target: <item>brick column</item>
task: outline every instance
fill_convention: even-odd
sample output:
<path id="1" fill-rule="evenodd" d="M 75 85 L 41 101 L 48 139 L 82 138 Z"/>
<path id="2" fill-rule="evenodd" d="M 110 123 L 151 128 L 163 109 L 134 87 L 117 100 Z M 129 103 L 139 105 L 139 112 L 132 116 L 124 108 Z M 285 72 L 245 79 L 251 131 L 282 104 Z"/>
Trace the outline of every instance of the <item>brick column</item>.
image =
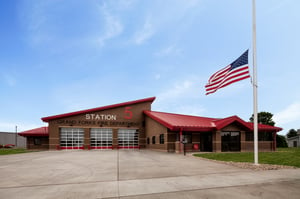
<path id="1" fill-rule="evenodd" d="M 240 145 L 241 149 L 241 153 L 242 152 L 246 151 L 246 135 L 245 131 L 240 131 L 240 141 L 241 147 Z"/>
<path id="2" fill-rule="evenodd" d="M 213 152 L 221 152 L 221 131 L 216 131 L 212 133 L 213 139 Z"/>
<path id="3" fill-rule="evenodd" d="M 118 149 L 118 129 L 113 129 L 113 136 L 112 145 L 113 149 Z"/>
<path id="4" fill-rule="evenodd" d="M 84 131 L 84 149 L 90 149 L 90 128 L 85 128 Z"/>

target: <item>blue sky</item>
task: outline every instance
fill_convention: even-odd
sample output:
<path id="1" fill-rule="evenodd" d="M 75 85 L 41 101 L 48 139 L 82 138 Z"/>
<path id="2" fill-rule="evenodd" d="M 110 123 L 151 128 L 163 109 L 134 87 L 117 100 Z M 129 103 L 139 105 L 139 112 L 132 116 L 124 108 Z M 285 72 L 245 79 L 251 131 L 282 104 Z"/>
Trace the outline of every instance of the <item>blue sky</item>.
<path id="1" fill-rule="evenodd" d="M 252 87 L 249 79 L 231 85 L 206 97 L 204 87 L 208 79 L 213 73 L 229 64 L 249 48 L 252 57 L 252 13 L 251 0 L 150 0 L 45 0 L 41 1 L 31 0 L 0 0 L 0 131 L 14 131 L 17 124 L 19 131 L 47 125 L 39 119 L 42 117 L 154 96 L 158 97 L 152 106 L 152 110 L 212 117 L 227 117 L 236 114 L 247 122 L 253 111 Z M 300 77 L 299 56 L 300 36 L 300 2 L 296 0 L 265 0 L 257 2 L 257 55 L 258 77 L 258 111 L 267 111 L 273 113 L 276 125 L 285 129 L 280 134 L 284 134 L 291 128 L 300 129 Z M 252 72 L 252 62 L 250 57 L 250 66 Z"/>

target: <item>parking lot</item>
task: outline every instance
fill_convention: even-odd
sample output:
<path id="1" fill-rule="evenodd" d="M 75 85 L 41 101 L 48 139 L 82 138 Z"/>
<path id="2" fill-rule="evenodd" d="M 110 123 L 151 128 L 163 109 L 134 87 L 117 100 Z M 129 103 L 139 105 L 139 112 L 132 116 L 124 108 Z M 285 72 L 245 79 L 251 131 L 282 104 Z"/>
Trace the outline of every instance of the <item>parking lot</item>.
<path id="1" fill-rule="evenodd" d="M 129 150 L 83 151 L 48 151 L 4 156 L 0 156 L 0 198 L 20 198 L 24 199 L 61 198 L 198 198 L 294 198 L 299 198 L 300 192 L 300 169 L 289 169 L 258 171 L 243 169 L 232 166 L 183 155 L 145 150 Z"/>

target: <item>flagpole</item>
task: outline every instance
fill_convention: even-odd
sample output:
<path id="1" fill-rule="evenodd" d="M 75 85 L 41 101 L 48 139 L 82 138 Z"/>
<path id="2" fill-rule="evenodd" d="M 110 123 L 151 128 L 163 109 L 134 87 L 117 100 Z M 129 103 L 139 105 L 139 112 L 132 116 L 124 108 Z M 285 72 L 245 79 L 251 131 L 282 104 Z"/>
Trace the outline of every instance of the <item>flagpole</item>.
<path id="1" fill-rule="evenodd" d="M 252 0 L 252 29 L 253 55 L 253 99 L 253 104 L 254 124 L 254 164 L 257 165 L 258 165 L 258 115 L 257 111 L 258 107 L 257 102 L 257 72 L 256 53 L 256 7 L 255 0 Z"/>

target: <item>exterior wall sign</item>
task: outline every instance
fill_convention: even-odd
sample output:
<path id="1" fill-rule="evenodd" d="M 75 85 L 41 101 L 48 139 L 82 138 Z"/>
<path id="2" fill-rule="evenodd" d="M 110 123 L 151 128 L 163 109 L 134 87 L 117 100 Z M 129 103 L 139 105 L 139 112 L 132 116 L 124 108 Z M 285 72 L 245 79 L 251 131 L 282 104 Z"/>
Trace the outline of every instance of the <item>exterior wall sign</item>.
<path id="1" fill-rule="evenodd" d="M 69 125 L 73 126 L 78 125 L 91 125 L 108 126 L 138 126 L 141 124 L 138 122 L 120 121 L 104 121 L 86 120 L 66 120 L 62 119 L 64 120 L 57 120 L 57 124 L 64 125 Z"/>
<path id="2" fill-rule="evenodd" d="M 86 114 L 85 116 L 86 120 L 117 120 L 117 116 L 116 115 L 106 114 Z"/>
<path id="3" fill-rule="evenodd" d="M 140 122 L 127 121 L 123 121 L 124 119 L 127 120 L 131 120 L 133 116 L 133 112 L 131 111 L 131 107 L 126 107 L 124 108 L 123 117 L 119 119 L 116 114 L 106 114 L 90 113 L 83 115 L 83 118 L 78 120 L 79 119 L 65 119 L 57 120 L 56 123 L 60 125 L 68 125 L 72 126 L 77 125 L 83 125 L 112 126 L 139 126 Z"/>

